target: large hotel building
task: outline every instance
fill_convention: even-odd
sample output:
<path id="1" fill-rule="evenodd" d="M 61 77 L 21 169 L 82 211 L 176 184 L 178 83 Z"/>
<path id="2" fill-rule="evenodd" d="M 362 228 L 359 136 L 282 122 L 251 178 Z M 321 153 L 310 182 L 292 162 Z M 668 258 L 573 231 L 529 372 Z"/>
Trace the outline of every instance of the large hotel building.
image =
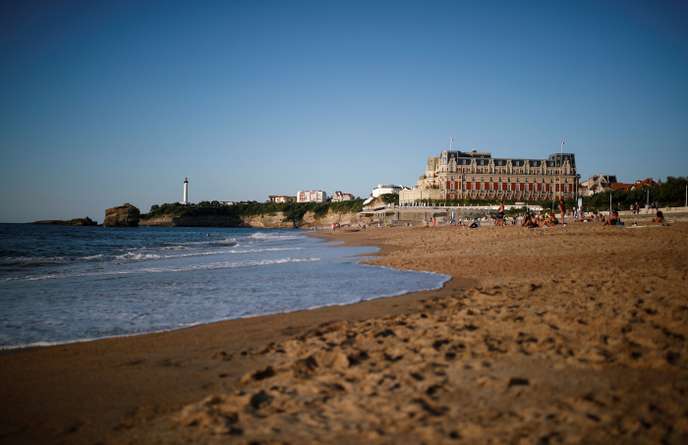
<path id="1" fill-rule="evenodd" d="M 576 172 L 574 153 L 551 154 L 547 159 L 512 159 L 492 158 L 490 153 L 472 151 L 468 152 L 444 150 L 439 156 L 428 158 L 424 175 L 419 178 L 415 188 L 400 190 L 400 205 L 411 205 L 426 201 L 477 200 L 536 201 L 551 200 L 563 196 L 565 200 L 575 198 L 579 178 Z"/>

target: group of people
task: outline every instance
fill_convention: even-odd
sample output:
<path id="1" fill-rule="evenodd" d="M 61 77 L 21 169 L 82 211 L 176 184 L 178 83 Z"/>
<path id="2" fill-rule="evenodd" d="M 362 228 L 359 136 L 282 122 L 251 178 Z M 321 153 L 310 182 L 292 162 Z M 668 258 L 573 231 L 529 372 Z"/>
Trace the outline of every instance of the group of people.
<path id="1" fill-rule="evenodd" d="M 554 212 L 546 211 L 542 213 L 536 213 L 532 211 L 528 211 L 523 217 L 507 217 L 504 201 L 501 202 L 494 218 L 494 222 L 495 226 L 502 226 L 519 224 L 524 227 L 530 228 L 547 227 L 551 227 L 559 225 L 566 225 L 567 216 L 570 221 L 591 222 L 595 222 L 611 226 L 623 226 L 624 224 L 617 210 L 613 210 L 606 215 L 596 210 L 589 212 L 583 212 L 575 208 L 567 214 L 567 209 L 563 198 L 560 198 L 558 204 L 560 217 Z M 456 220 L 452 217 L 450 224 L 454 225 L 467 226 L 470 228 L 478 228 L 482 225 L 480 218 L 467 219 L 459 218 Z M 661 210 L 656 209 L 656 214 L 652 221 L 655 223 L 665 224 L 664 216 Z M 438 222 L 434 215 L 430 222 L 426 222 L 426 226 L 436 226 Z M 639 213 L 640 205 L 636 202 L 631 208 L 634 214 Z M 487 220 L 488 216 L 482 219 Z"/>
<path id="2" fill-rule="evenodd" d="M 547 227 L 551 227 L 561 224 L 555 213 L 548 212 L 541 214 L 536 214 L 533 212 L 528 212 L 524 217 L 521 226 L 529 228 Z"/>
<path id="3" fill-rule="evenodd" d="M 566 208 L 563 198 L 560 198 L 559 203 L 559 208 L 561 216 L 561 220 L 559 220 L 554 212 L 547 212 L 543 215 L 528 211 L 520 224 L 524 227 L 532 228 L 541 227 L 551 227 L 560 224 L 565 224 Z M 495 222 L 495 226 L 505 226 L 505 206 L 502 200 L 498 209 Z M 514 224 L 517 222 L 514 219 Z"/>
<path id="4" fill-rule="evenodd" d="M 615 210 L 610 213 L 610 214 L 607 219 L 604 223 L 604 225 L 624 225 L 619 216 L 619 211 Z"/>

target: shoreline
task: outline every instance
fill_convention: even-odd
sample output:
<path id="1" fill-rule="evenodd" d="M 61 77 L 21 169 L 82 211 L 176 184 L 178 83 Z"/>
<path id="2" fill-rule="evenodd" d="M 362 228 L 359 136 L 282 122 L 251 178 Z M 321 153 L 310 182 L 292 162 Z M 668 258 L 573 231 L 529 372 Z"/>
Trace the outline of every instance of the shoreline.
<path id="1" fill-rule="evenodd" d="M 363 320 L 370 318 L 411 312 L 420 300 L 474 286 L 477 281 L 448 277 L 439 288 L 410 292 L 399 295 L 378 297 L 352 303 L 266 315 L 261 315 L 211 322 L 159 332 L 88 340 L 45 346 L 33 346 L 0 350 L 0 392 L 0 437 L 14 443 L 57 442 L 92 443 L 141 424 L 152 416 L 175 412 L 185 405 L 201 399 L 211 390 L 232 390 L 245 373 L 266 361 L 259 352 L 273 343 L 306 333 L 328 323 Z M 361 260 L 362 265 L 372 258 L 379 258 L 389 253 L 382 245 L 358 244 L 377 247 L 378 251 Z M 180 390 L 179 383 L 190 380 L 197 382 Z"/>
<path id="2" fill-rule="evenodd" d="M 344 303 L 336 303 L 314 306 L 302 309 L 289 310 L 259 314 L 251 314 L 237 317 L 195 322 L 188 325 L 159 330 L 117 335 L 52 342 L 48 341 L 41 341 L 28 344 L 0 346 L 0 356 L 5 352 L 39 348 L 44 348 L 69 345 L 115 339 L 121 339 L 156 334 L 161 334 L 224 322 L 238 320 L 279 315 L 287 315 L 295 312 L 317 310 L 331 307 L 346 306 L 379 299 L 392 298 L 420 292 L 430 292 L 442 289 L 454 278 L 449 275 L 431 271 L 409 270 L 370 263 L 370 261 L 378 256 L 384 255 L 382 248 L 362 243 L 353 243 L 338 239 L 331 233 L 302 230 L 304 235 L 320 239 L 330 244 L 334 247 L 342 246 L 363 247 L 375 247 L 377 251 L 370 253 L 359 253 L 354 256 L 359 258 L 358 263 L 363 266 L 387 269 L 396 271 L 422 273 L 439 276 L 444 280 L 436 287 L 414 290 L 403 290 L 397 293 L 372 296 L 362 296 L 358 300 Z"/>
<path id="3" fill-rule="evenodd" d="M 352 305 L 380 299 L 393 298 L 416 293 L 437 291 L 443 288 L 453 278 L 447 275 L 428 271 L 408 271 L 392 267 L 370 264 L 366 264 L 363 259 L 360 264 L 366 267 L 370 267 L 400 271 L 430 274 L 445 278 L 440 285 L 435 287 L 416 290 L 403 290 L 397 293 L 379 295 L 371 297 L 362 297 L 356 301 L 341 303 L 336 303 L 313 306 L 308 308 L 256 314 L 252 314 L 231 318 L 225 318 L 216 320 L 196 322 L 188 325 L 159 330 L 92 338 L 88 338 L 53 342 L 45 341 L 28 344 L 4 346 L 0 346 L 0 355 L 4 352 L 24 350 L 39 348 L 45 348 L 62 346 L 106 340 L 112 340 L 156 334 L 163 334 L 180 330 L 191 329 L 196 327 L 231 321 L 290 314 L 303 311 L 311 311 L 321 309 Z M 367 256 L 372 256 L 369 254 L 361 254 Z"/>

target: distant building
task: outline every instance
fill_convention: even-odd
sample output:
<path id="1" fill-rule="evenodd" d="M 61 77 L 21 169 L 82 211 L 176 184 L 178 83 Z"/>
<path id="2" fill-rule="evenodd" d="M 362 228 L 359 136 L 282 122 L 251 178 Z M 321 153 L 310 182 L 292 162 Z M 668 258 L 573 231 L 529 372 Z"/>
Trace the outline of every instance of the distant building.
<path id="1" fill-rule="evenodd" d="M 654 187 L 659 185 L 659 183 L 655 181 L 651 178 L 645 178 L 647 179 L 640 180 L 636 180 L 634 184 L 632 185 L 631 190 L 644 189 L 642 188 L 650 187 Z"/>
<path id="2" fill-rule="evenodd" d="M 626 192 L 631 190 L 633 188 L 634 184 L 633 184 L 617 182 L 615 183 L 610 184 L 609 188 L 613 191 L 622 191 Z"/>
<path id="3" fill-rule="evenodd" d="M 398 194 L 402 190 L 402 186 L 390 184 L 379 184 L 373 188 L 371 194 L 374 199 L 382 195 L 387 194 Z"/>
<path id="4" fill-rule="evenodd" d="M 560 197 L 571 200 L 575 196 L 578 179 L 575 162 L 575 155 L 571 153 L 558 153 L 550 155 L 547 159 L 517 159 L 493 158 L 490 153 L 473 151 L 469 152 L 446 150 L 439 155 L 428 158 L 424 175 L 419 178 L 415 188 L 399 192 L 400 204 L 407 205 L 430 200 L 493 200 L 526 201 L 549 200 Z"/>
<path id="5" fill-rule="evenodd" d="M 583 196 L 591 196 L 597 193 L 606 192 L 612 189 L 612 184 L 618 183 L 616 175 L 609 175 L 597 174 L 580 183 L 580 194 Z"/>
<path id="6" fill-rule="evenodd" d="M 333 201 L 331 202 L 336 202 L 349 201 L 355 199 L 354 195 L 350 193 L 340 192 L 342 191 L 335 191 L 331 199 Z"/>
<path id="7" fill-rule="evenodd" d="M 327 195 L 325 191 L 319 190 L 307 190 L 305 191 L 298 191 L 296 197 L 296 201 L 299 203 L 311 202 L 322 203 L 327 200 Z"/>
<path id="8" fill-rule="evenodd" d="M 285 203 L 297 201 L 295 196 L 281 195 L 269 195 L 269 197 L 268 201 L 272 203 Z"/>

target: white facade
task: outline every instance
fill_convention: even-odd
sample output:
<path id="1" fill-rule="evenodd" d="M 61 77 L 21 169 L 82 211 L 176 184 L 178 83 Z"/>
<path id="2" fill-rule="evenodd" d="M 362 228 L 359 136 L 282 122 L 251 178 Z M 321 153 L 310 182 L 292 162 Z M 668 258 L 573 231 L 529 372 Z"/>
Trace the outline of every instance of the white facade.
<path id="1" fill-rule="evenodd" d="M 397 194 L 401 191 L 402 187 L 398 185 L 386 184 L 378 184 L 374 189 L 373 187 L 371 195 L 375 198 L 385 194 Z"/>
<path id="2" fill-rule="evenodd" d="M 297 203 L 313 202 L 322 203 L 326 201 L 327 197 L 326 192 L 321 190 L 308 190 L 304 191 L 298 191 L 296 197 Z"/>
<path id="3" fill-rule="evenodd" d="M 184 179 L 183 188 L 183 196 L 182 201 L 181 203 L 185 205 L 189 204 L 188 198 L 189 184 L 188 177 Z"/>
<path id="4" fill-rule="evenodd" d="M 339 191 L 335 191 L 332 197 L 332 201 L 335 202 L 349 201 L 354 199 L 354 195 L 353 194 Z"/>
<path id="5" fill-rule="evenodd" d="M 611 185 L 618 182 L 616 175 L 609 175 L 597 174 L 580 183 L 581 195 L 586 196 L 591 196 L 597 193 L 605 192 L 611 190 Z"/>

